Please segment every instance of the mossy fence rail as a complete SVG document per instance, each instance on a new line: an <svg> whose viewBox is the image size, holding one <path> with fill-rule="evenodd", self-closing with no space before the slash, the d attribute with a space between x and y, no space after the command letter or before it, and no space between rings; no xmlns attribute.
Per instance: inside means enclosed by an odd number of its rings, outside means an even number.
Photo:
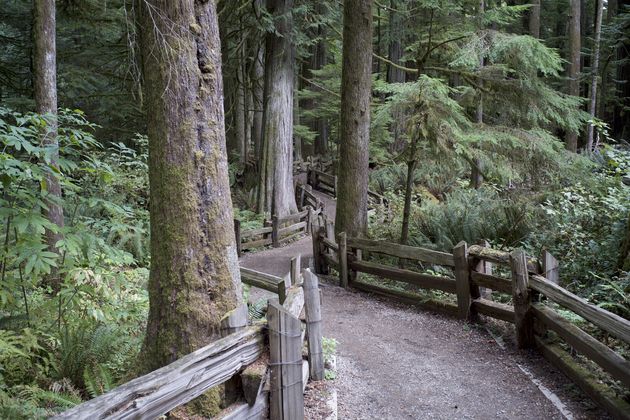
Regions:
<svg viewBox="0 0 630 420"><path fill-rule="evenodd" d="M523 348L536 348L555 366L563 372L615 418L630 419L630 404L617 396L611 388L605 385L591 372L576 362L572 356L559 345L561 339L574 350L598 365L623 387L630 390L630 362L618 353L559 314L555 307L559 306L583 318L602 330L605 337L612 336L630 345L630 321L590 303L558 285L558 262L546 251L541 259L528 257L522 249L506 252L479 245L471 245L461 242L449 253L377 240L347 237L342 231L335 239L333 225L322 217L313 227L312 237L313 241L314 265L316 273L328 274L331 267L338 271L341 287L352 287L388 297L398 301L449 314L473 322L480 320L480 314L514 324L518 347ZM445 299L425 299L416 293L386 287L376 281L369 282L360 280L360 273L367 273L381 278L409 284L420 288L443 292ZM492 291L510 296L512 305L492 301ZM447 299L448 293L455 298Z"/></svg>
<svg viewBox="0 0 630 420"><path fill-rule="evenodd" d="M156 418L194 399L215 386L222 384L242 395L241 400L232 404L215 417L221 419L261 419L265 418L291 420L304 418L304 390L308 379L321 380L324 376L324 364L322 346L320 296L317 277L307 269L300 275L299 256L293 260L291 272L280 283L276 277L242 268L243 282L270 290L280 292L279 283L284 284L284 296L279 293L279 299L269 299L266 320L248 321L248 310L245 304L228 314L222 321L222 338L157 370L126 383L104 394L53 417L57 419L151 419ZM306 340L309 355L303 359L303 347Z"/></svg>

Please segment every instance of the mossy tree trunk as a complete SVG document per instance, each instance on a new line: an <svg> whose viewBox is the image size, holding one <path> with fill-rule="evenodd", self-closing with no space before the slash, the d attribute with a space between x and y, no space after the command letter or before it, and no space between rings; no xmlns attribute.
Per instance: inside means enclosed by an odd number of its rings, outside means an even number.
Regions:
<svg viewBox="0 0 630 420"><path fill-rule="evenodd" d="M224 125L220 46L215 2L203 0L143 0L138 9L138 17L148 123L151 233L151 267L149 285L150 308L142 358L145 370L152 370L169 363L220 337L220 319L241 302L241 284L233 228L233 214L229 186Z"/></svg>
<svg viewBox="0 0 630 420"><path fill-rule="evenodd" d="M528 25L529 35L535 38L540 38L540 33L541 11L541 0L531 0L531 6L528 13Z"/></svg>
<svg viewBox="0 0 630 420"><path fill-rule="evenodd" d="M291 9L293 5L293 0L267 0L267 8L274 18L276 32L267 34L266 44L263 131L258 193L258 212L276 215L280 217L297 212L293 183L293 117L294 55L292 37L292 22Z"/></svg>
<svg viewBox="0 0 630 420"><path fill-rule="evenodd" d="M343 47L340 140L340 164L338 169L337 202L335 227L336 233L345 232L349 237L365 236L367 232L367 201L369 158L370 114L372 51L372 0L345 0L343 18Z"/></svg>
<svg viewBox="0 0 630 420"><path fill-rule="evenodd" d="M33 29L34 51L33 59L34 69L34 94L36 105L36 112L45 115L47 123L41 130L41 141L44 146L51 149L50 168L58 168L59 154L57 112L56 54L56 9L54 0L34 0L34 24ZM43 191L47 208L44 212L45 217L56 226L56 230L46 229L45 233L48 249L53 252L58 253L57 242L63 238L61 230L64 226L64 216L61 201L62 193L59 179L51 169L46 176ZM53 291L59 291L61 282L58 271L54 269L47 278L47 283L52 287Z"/></svg>

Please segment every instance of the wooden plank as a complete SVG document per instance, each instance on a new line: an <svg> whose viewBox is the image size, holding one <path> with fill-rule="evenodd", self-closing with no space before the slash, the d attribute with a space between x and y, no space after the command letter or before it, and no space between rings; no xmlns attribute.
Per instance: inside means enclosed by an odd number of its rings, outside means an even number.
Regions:
<svg viewBox="0 0 630 420"><path fill-rule="evenodd" d="M272 229L271 227L262 227L260 228L259 228L247 230L242 231L241 236L242 239L244 239L263 234L271 233Z"/></svg>
<svg viewBox="0 0 630 420"><path fill-rule="evenodd" d="M555 257L547 251L545 249L542 256L542 275L554 284L559 284L559 263Z"/></svg>
<svg viewBox="0 0 630 420"><path fill-rule="evenodd" d="M478 245L471 245L469 248L469 257L477 258L503 265L510 265L510 252L498 250ZM535 258L531 257L527 257L527 267L529 272L537 274L541 273L540 262Z"/></svg>
<svg viewBox="0 0 630 420"><path fill-rule="evenodd" d="M323 245L324 245L331 250L336 251L338 252L339 248L337 243L334 242L334 241L324 237L321 241Z"/></svg>
<svg viewBox="0 0 630 420"><path fill-rule="evenodd" d="M308 383L309 373L310 372L309 363L307 360L303 360L302 365L302 390L304 394L306 387Z"/></svg>
<svg viewBox="0 0 630 420"><path fill-rule="evenodd" d="M300 320L285 310L285 308L278 305L269 309L278 310L280 321L280 344L281 358L280 363L282 390L282 407L281 416L277 417L284 420L299 420L304 418L304 404L302 370L302 333Z"/></svg>
<svg viewBox="0 0 630 420"><path fill-rule="evenodd" d="M469 279L470 270L468 260L468 248L465 241L462 241L453 248L453 254L455 267L454 271L456 280L456 290L459 313L459 318L464 320L472 317L471 306L470 283L470 277Z"/></svg>
<svg viewBox="0 0 630 420"><path fill-rule="evenodd" d="M611 376L620 381L626 386L630 388L630 362L555 312L551 309L542 304L534 304L532 308L534 316L541 321L549 329L555 332L577 351L583 354L595 362L608 372Z"/></svg>
<svg viewBox="0 0 630 420"><path fill-rule="evenodd" d="M241 267L240 270L241 274L241 278L243 282L252 286L256 287L276 293L277 293L278 289L278 285L284 281L282 278L272 275L260 272L249 268Z"/></svg>
<svg viewBox="0 0 630 420"><path fill-rule="evenodd" d="M304 292L302 287L296 286L287 290L287 297L283 305L286 310L295 317L298 318L304 306Z"/></svg>
<svg viewBox="0 0 630 420"><path fill-rule="evenodd" d="M532 275L530 278L530 284L531 288L545 295L551 300L572 311L599 327L629 344L630 344L630 321L606 310L594 305L559 286L549 281L542 276Z"/></svg>
<svg viewBox="0 0 630 420"><path fill-rule="evenodd" d="M602 385L598 378L591 372L576 363L569 354L556 344L547 343L537 336L535 338L536 344L542 353L544 357L548 360L574 382L590 397L616 419L630 420L630 404L616 396L614 392L609 387Z"/></svg>
<svg viewBox="0 0 630 420"><path fill-rule="evenodd" d="M400 281L415 285L425 289L435 289L450 293L456 293L456 282L452 278L429 275L415 272L408 270L383 265L371 262L354 260L348 262L348 266L353 270L375 275L383 277L388 279Z"/></svg>
<svg viewBox="0 0 630 420"><path fill-rule="evenodd" d="M339 270L340 282L340 286L344 288L348 288L348 265L347 256L346 235L345 231L339 234L338 249Z"/></svg>
<svg viewBox="0 0 630 420"><path fill-rule="evenodd" d="M243 250L247 249L256 248L272 244L272 239L270 238L265 238L258 240L249 242L245 242L241 244L241 249Z"/></svg>
<svg viewBox="0 0 630 420"><path fill-rule="evenodd" d="M258 396L254 404L250 406L247 402L235 403L224 410L215 417L214 418L218 420L262 420L267 418L269 413L269 392L263 391Z"/></svg>
<svg viewBox="0 0 630 420"><path fill-rule="evenodd" d="M284 304L285 301L287 297L287 290L291 286L287 284L287 280L285 277L282 281L277 284L277 293L280 304Z"/></svg>
<svg viewBox="0 0 630 420"><path fill-rule="evenodd" d="M512 284L510 279L505 278L497 276L471 271L471 280L473 284L480 286L485 287L505 293L510 294L512 293Z"/></svg>
<svg viewBox="0 0 630 420"><path fill-rule="evenodd" d="M125 418L156 418L180 405L185 404L213 387L226 381L243 368L258 359L263 354L265 337L263 326L253 326L218 340L164 367L130 381L104 394L53 417L57 419L96 418L120 419Z"/></svg>
<svg viewBox="0 0 630 420"><path fill-rule="evenodd" d="M361 249L364 251L380 253L396 257L426 262L432 264L454 267L454 259L452 254L432 250L404 245L394 243L380 240L372 240L360 238L353 238L347 237L347 247Z"/></svg>
<svg viewBox="0 0 630 420"><path fill-rule="evenodd" d="M297 254L299 255L293 257L290 262L290 270L291 284L296 285L301 284L302 280L301 271L301 254Z"/></svg>
<svg viewBox="0 0 630 420"><path fill-rule="evenodd" d="M481 314L505 321L513 323L515 322L514 317L514 310L512 306L496 302L481 298L472 300L472 305L474 310Z"/></svg>
<svg viewBox="0 0 630 420"><path fill-rule="evenodd" d="M533 347L534 343L533 322L531 311L531 298L529 290L529 280L526 253L521 249L516 249L510 255L510 260L512 276L514 315L515 325L517 340L517 344L519 348L526 348Z"/></svg>
<svg viewBox="0 0 630 420"><path fill-rule="evenodd" d="M322 248L320 243L321 239L320 234L320 228L318 224L313 223L311 232L313 260L314 269L316 274L321 274L324 262L322 261L323 257L321 253L321 248Z"/></svg>
<svg viewBox="0 0 630 420"><path fill-rule="evenodd" d="M280 225L291 222L300 221L306 217L308 213L308 210L304 210L297 213L292 214L285 216L277 218Z"/></svg>
<svg viewBox="0 0 630 420"><path fill-rule="evenodd" d="M424 299L416 294L387 288L358 281L353 281L351 286L360 290L388 297L388 298L424 309L447 314L455 317L458 313L458 308L456 305L440 301L429 299Z"/></svg>
<svg viewBox="0 0 630 420"><path fill-rule="evenodd" d="M304 272L304 286L303 284L305 305L306 321L308 341L308 357L310 369L310 378L316 381L324 380L324 357L322 343L322 323L320 293L318 283L318 279L308 268Z"/></svg>
<svg viewBox="0 0 630 420"><path fill-rule="evenodd" d="M304 221L279 229L278 234L280 236L293 232L297 230L304 229L307 225L307 223L308 222Z"/></svg>
<svg viewBox="0 0 630 420"><path fill-rule="evenodd" d="M283 333L280 318L280 310L278 306L278 302L271 299L269 299L266 317L268 321L269 337L270 365L270 419L282 419L282 376L281 365L282 361L281 338Z"/></svg>

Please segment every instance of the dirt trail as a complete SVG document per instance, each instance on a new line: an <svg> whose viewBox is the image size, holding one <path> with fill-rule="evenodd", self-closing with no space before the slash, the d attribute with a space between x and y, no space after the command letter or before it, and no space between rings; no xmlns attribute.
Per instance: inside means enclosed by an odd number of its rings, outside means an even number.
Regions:
<svg viewBox="0 0 630 420"><path fill-rule="evenodd" d="M337 339L337 376L339 419L588 419L605 418L604 414L580 394L569 381L535 353L518 352L509 344L503 350L484 328L467 324L455 319L423 311L366 294L337 287L333 282L322 279L324 335ZM307 267L312 257L311 238L307 237L283 247L246 255L240 260L243 266L281 276L288 272L290 259L297 254L302 254L302 267ZM519 367L519 365L530 372L566 404L566 416L561 413ZM334 201L321 194L326 201L327 212L334 218ZM253 291L252 296L257 299L266 294L262 291Z"/></svg>

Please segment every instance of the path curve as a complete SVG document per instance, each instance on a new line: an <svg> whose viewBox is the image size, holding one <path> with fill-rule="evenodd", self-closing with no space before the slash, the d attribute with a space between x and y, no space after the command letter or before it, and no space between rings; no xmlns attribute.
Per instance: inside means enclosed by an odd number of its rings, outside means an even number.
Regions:
<svg viewBox="0 0 630 420"><path fill-rule="evenodd" d="M575 419L599 419L607 417L537 354L516 351L509 345L503 350L483 327L472 326L455 319L395 303L361 292L339 288L334 278L327 281L323 276L320 281L323 299L324 336L337 339L337 371L338 408L341 419L566 419L519 367L528 370L549 388L560 395ZM312 244L309 236L282 247L244 255L240 262L242 266L281 276L288 273L290 258L301 253L303 267L307 267L312 258ZM326 212L334 218L334 200L315 191L327 204ZM271 294L252 288L251 301Z"/></svg>

